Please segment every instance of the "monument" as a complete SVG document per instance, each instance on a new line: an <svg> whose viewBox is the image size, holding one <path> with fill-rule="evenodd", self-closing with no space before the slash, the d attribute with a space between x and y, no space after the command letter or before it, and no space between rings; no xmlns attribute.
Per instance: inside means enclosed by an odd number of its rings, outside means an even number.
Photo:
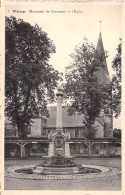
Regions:
<svg viewBox="0 0 125 195"><path fill-rule="evenodd" d="M57 97L57 110L56 123L56 127L55 132L51 134L48 136L49 142L49 149L48 156L50 156L50 157L54 155L55 156L59 155L64 156L64 155L68 157L70 156L70 151L69 144L70 136L69 132L63 133L62 115L62 107L63 93L61 88L59 86L58 91L56 95Z"/></svg>
<svg viewBox="0 0 125 195"><path fill-rule="evenodd" d="M49 175L58 174L62 174L62 175L66 174L79 173L83 173L84 168L82 166L78 165L76 165L74 161L72 156L70 156L70 147L69 149L70 134L67 132L64 133L63 131L62 116L62 108L63 92L61 88L59 87L56 95L57 97L57 111L56 124L56 128L54 132L49 134L48 136L49 144L49 149L48 156L43 157L43 163L39 165L38 165L34 168L33 173L44 174Z"/></svg>

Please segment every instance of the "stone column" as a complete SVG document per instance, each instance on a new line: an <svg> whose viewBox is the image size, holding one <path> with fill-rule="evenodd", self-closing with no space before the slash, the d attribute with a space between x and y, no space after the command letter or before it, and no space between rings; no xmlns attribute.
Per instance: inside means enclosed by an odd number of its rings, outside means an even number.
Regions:
<svg viewBox="0 0 125 195"><path fill-rule="evenodd" d="M61 88L58 88L58 91L56 95L57 97L57 111L56 126L56 130L59 131L63 131L62 128L62 99L63 95L62 90Z"/></svg>
<svg viewBox="0 0 125 195"><path fill-rule="evenodd" d="M70 156L70 152L69 143L67 142L65 142L65 156Z"/></svg>
<svg viewBox="0 0 125 195"><path fill-rule="evenodd" d="M54 154L54 142L49 142L49 145L48 156L53 156Z"/></svg>
<svg viewBox="0 0 125 195"><path fill-rule="evenodd" d="M20 146L20 151L21 159L24 158L25 158L25 144L21 143Z"/></svg>
<svg viewBox="0 0 125 195"><path fill-rule="evenodd" d="M90 140L89 142L89 146L88 144L89 150L89 158L91 158L91 148L92 144Z"/></svg>

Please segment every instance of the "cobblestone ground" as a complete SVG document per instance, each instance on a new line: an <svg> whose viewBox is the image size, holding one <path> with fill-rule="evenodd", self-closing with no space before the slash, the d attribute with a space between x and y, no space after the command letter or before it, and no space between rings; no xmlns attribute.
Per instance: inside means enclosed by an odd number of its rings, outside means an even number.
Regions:
<svg viewBox="0 0 125 195"><path fill-rule="evenodd" d="M118 175L110 177L96 178L91 179L71 180L31 180L23 179L9 178L5 177L5 190L121 190L121 174ZM82 158L78 158L74 160L79 164L97 165L108 167L119 168L117 169L121 170L121 159L117 158L118 159L112 158L107 159L103 158L88 159ZM6 160L5 165L5 167L14 166L26 165L30 164L39 164L42 162L39 160Z"/></svg>

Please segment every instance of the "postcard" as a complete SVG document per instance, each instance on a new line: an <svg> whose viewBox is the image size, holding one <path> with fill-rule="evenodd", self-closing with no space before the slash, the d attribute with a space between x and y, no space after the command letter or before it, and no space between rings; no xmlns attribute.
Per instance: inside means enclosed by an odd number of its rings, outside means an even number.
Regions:
<svg viewBox="0 0 125 195"><path fill-rule="evenodd" d="M124 97L123 87L124 82L122 65L123 61L122 57L124 48L123 43L124 39L123 30L123 12L124 6L122 2L53 2L49 1L45 2L28 2L6 1L4 6L5 38L3 39L5 59L2 66L5 74L3 91L5 96L4 109L4 118L2 132L2 147L4 147L2 154L2 166L5 171L2 174L2 194L38 194L75 193L88 195L101 194L117 194L122 195L124 192L124 169L123 165L124 157L124 135L123 131L124 115L124 105L121 98Z"/></svg>

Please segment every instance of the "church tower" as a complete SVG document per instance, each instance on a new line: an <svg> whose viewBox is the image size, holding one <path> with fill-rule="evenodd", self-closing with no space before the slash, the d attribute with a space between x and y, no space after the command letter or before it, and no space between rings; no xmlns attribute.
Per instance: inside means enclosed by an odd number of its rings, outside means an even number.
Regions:
<svg viewBox="0 0 125 195"><path fill-rule="evenodd" d="M102 57L101 62L102 62L96 73L97 79L100 84L101 84L103 92L105 92L105 88L108 87L108 88L110 87L111 89L111 82L110 78L107 64L106 59L103 43L102 38L101 32L99 35L99 39L98 40L96 49L97 53L101 53L101 59ZM100 132L102 132L102 137L106 138L107 137L113 137L113 116L112 109L113 108L109 107L109 111L105 113L103 111L102 113L99 120L101 120L102 128L99 124ZM111 100L112 98L112 91L111 93Z"/></svg>
<svg viewBox="0 0 125 195"><path fill-rule="evenodd" d="M107 65L105 53L103 45L101 33L100 32L99 37L97 44L96 50L99 54L100 52L102 56L101 55L102 59L102 64L100 66L98 71L97 72L97 77L100 83L100 84L105 85L111 85L110 77L109 74Z"/></svg>

